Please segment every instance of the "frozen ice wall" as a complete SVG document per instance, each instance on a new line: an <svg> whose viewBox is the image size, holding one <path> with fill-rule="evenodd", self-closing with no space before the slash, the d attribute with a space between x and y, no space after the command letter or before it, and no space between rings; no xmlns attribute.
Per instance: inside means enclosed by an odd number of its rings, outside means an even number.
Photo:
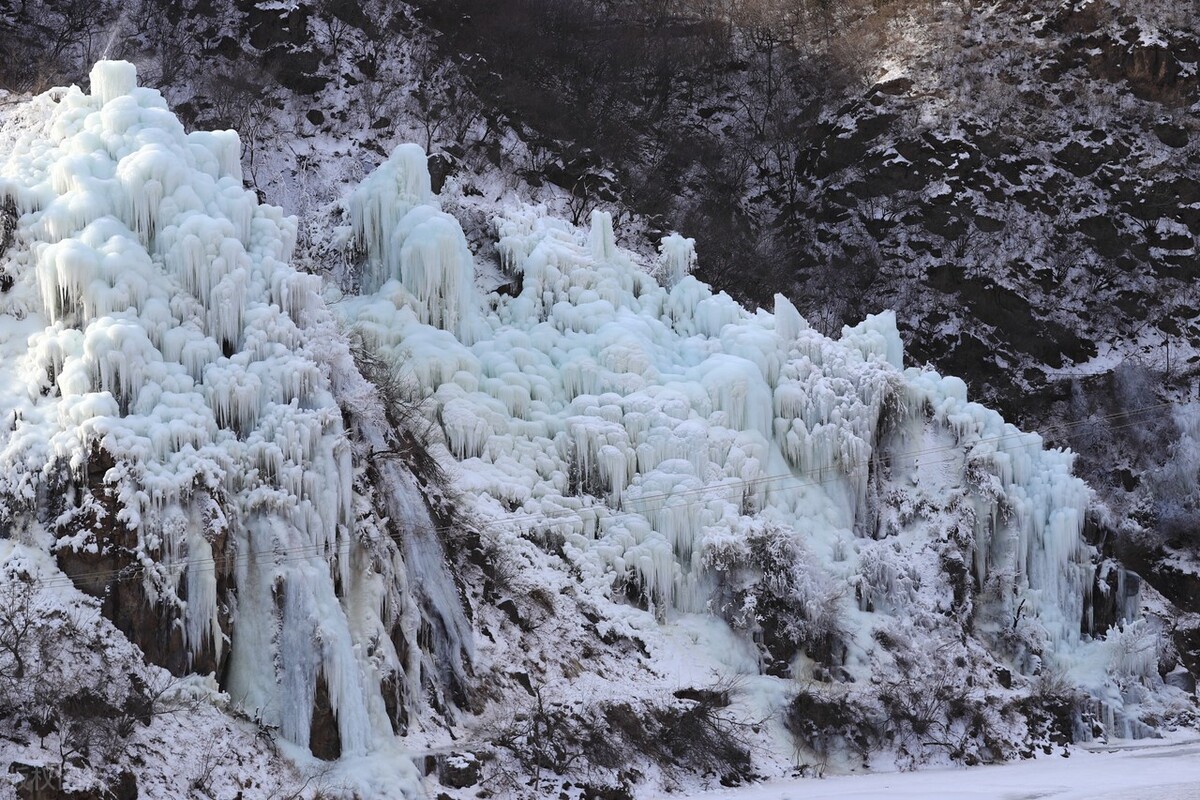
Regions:
<svg viewBox="0 0 1200 800"><path fill-rule="evenodd" d="M970 577L983 624L1015 617L1031 624L1031 648L1017 657L1021 669L1038 670L1034 651L1069 662L1081 644L1081 619L1091 584L1090 550L1080 538L1090 490L1071 474L1071 454L1044 449L1041 439L1004 423L998 414L968 401L963 381L903 367L903 346L890 311L871 317L832 340L811 329L792 303L778 295L773 312L752 312L688 275L696 258L691 240L671 234L660 245L661 286L616 245L610 216L596 212L586 233L527 206L496 219L499 257L524 279L519 296L492 295L479 308L480 332L466 342L428 322L404 292L394 287L348 301L339 310L365 341L418 381L448 450L460 463L461 485L476 498L479 511L541 536L562 537L566 554L584 576L654 609L661 616L711 609L721 579L707 556L765 522L790 530L835 586L845 586L844 615L854 621L845 667L868 678L872 631L881 624L902 577L890 564L928 558L944 519L965 519ZM946 574L929 574L930 593L951 594ZM878 539L892 548L882 569ZM923 517L888 506L926 507ZM367 238L367 251L387 247Z"/></svg>
<svg viewBox="0 0 1200 800"><path fill-rule="evenodd" d="M0 163L0 191L14 199L20 214L16 242L2 267L16 282L0 299L0 406L0 523L9 535L20 536L40 517L58 534L53 547L86 553L130 539L130 557L143 565L145 595L179 615L188 650L228 660L227 687L235 701L300 745L308 745L318 690L333 711L342 754L364 753L393 731L383 685L420 682L420 664L402 664L391 633L403 627L415 642L422 594L438 594L448 630L461 635L461 612L433 568L427 581L408 579L403 555L385 527L356 505L357 441L387 434L371 414L373 399L320 295L321 280L289 267L297 223L242 187L239 138L231 131L186 133L157 91L138 87L132 64L101 61L91 73L91 91L61 89L33 100L26 131ZM416 219L400 259L413 274L434 282L443 254L439 218ZM393 518L395 528L428 523L399 477L378 492L402 500L415 519ZM364 224L380 225L401 201L379 198ZM453 322L462 302L448 299L438 322ZM427 200L427 184L400 188ZM349 392L357 398L346 415L339 404Z"/></svg>

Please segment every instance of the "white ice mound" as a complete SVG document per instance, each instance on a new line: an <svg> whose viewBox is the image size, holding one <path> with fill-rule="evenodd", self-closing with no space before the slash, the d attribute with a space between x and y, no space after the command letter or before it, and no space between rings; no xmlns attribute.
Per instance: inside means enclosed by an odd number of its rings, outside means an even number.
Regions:
<svg viewBox="0 0 1200 800"><path fill-rule="evenodd" d="M469 339L470 323L476 302L473 290L474 263L459 223L451 216L440 211L431 190L426 155L416 144L406 144L397 148L388 160L369 175L356 189L346 203L357 240L366 246L366 265L361 277L361 288L364 293L375 292L390 281L397 281L410 296L409 304L422 322L454 332L461 340Z"/></svg>
<svg viewBox="0 0 1200 800"><path fill-rule="evenodd" d="M321 280L289 267L297 222L242 187L238 136L232 132L185 132L157 91L136 87L135 69L125 62L100 62L91 73L91 95L73 86L34 100L43 116L0 162L0 192L14 199L20 215L16 245L0 265L16 283L0 297L0 392L5 422L0 428L0 530L22 537L40 517L58 537L59 552L106 553L118 539L144 570L145 597L178 613L187 650L211 666L225 664L224 686L235 700L294 742L307 746L318 691L333 712L342 753L361 753L392 731L397 715L382 686L419 707L426 659L414 644L404 664L394 642L416 641L423 595L443 595L435 568L424 568L429 581L405 581L403 557L374 510L358 508L353 438L386 447L381 413L372 416L371 395L351 359L346 341L320 297ZM390 486L394 528L433 529L415 487L397 474ZM414 262L440 258L434 233L421 240ZM446 632L462 634L461 612L443 600ZM461 667L458 649L448 648L443 668ZM338 398L355 395L354 407L344 415Z"/></svg>

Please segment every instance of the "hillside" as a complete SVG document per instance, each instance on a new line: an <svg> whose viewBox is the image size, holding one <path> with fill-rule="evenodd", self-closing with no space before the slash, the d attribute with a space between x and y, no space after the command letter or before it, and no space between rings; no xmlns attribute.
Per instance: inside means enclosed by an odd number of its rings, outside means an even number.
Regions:
<svg viewBox="0 0 1200 800"><path fill-rule="evenodd" d="M533 1L505 21L470 1L421 5L444 34L437 40L448 54L464 54L465 71L501 109L558 140L559 152L585 141L610 170L602 185L661 227L677 224L695 233L702 257L699 274L749 303L769 303L772 292L784 292L821 331L831 333L866 314L893 308L912 357L964 378L973 394L1080 455L1079 470L1101 494L1092 540L1127 559L1183 609L1194 613L1197 489L1193 442L1196 390L1200 196L1197 192L1198 16L1187 4L1113 2L748 4L727 18L703 3L611 4L602 10L567 4L557 17ZM521 38L521 30L538 30L546 44L534 59L515 57L498 42ZM538 80L587 67L605 77L602 99L588 98L589 79ZM1193 666L1200 664L1191 622L1176 637ZM555 179L578 193L591 179L585 167L580 178ZM602 14L613 18L604 27L586 23Z"/></svg>
<svg viewBox="0 0 1200 800"><path fill-rule="evenodd" d="M1194 64L1189 16L1123 15L1118 5L903 8L723 18L698 4L545 5L529 0L505 21L467 4L353 6L336 3L143 4L75 21L66 4L0 4L8 50L0 108L0 374L4 597L0 599L0 672L9 786L137 796L513 796L634 797L777 776L989 762L1194 725L1196 436L1191 306ZM470 44L483 28L512 45L530 30L559 34L521 61ZM101 61L77 87L23 94L105 52L138 62ZM590 77L573 71L603 44L620 43ZM40 48L53 31L72 32L58 53ZM590 81L605 88L564 118ZM740 157L742 184L723 181Z"/></svg>

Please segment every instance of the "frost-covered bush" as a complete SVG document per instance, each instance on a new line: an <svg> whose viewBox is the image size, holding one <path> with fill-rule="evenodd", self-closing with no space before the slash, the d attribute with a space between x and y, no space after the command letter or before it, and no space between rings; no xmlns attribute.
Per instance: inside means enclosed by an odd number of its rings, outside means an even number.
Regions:
<svg viewBox="0 0 1200 800"><path fill-rule="evenodd" d="M14 233L16 229L17 211L14 199L6 193L0 193L0 255L4 254L12 243ZM13 282L11 277L6 275L0 275L0 291L8 291Z"/></svg>
<svg viewBox="0 0 1200 800"><path fill-rule="evenodd" d="M1174 408L1172 415L1178 434L1165 462L1148 476L1154 494L1157 529L1164 538L1186 541L1194 545L1200 542L1200 527L1195 523L1200 512L1200 404L1192 403Z"/></svg>
<svg viewBox="0 0 1200 800"><path fill-rule="evenodd" d="M620 796L640 779L640 771L653 764L668 774L696 773L719 778L724 785L734 785L750 778L752 765L748 742L750 726L733 718L724 710L730 703L728 684L714 689L680 690L672 697L593 702L557 697L536 688L530 700L494 722L486 734L500 751L485 769L484 788L506 797L537 798L564 778L586 779L594 791L604 786L603 792L585 796Z"/></svg>
<svg viewBox="0 0 1200 800"><path fill-rule="evenodd" d="M969 640L944 636L898 620L876 629L875 638L882 648L875 653L875 674L871 689L885 713L885 739L896 748L897 762L904 766L916 766L940 755L958 762L975 763L1007 759L1015 756L1014 744L1024 733L1023 721L1009 708L995 674L1004 668Z"/></svg>
<svg viewBox="0 0 1200 800"><path fill-rule="evenodd" d="M762 647L771 672L790 674L790 663L799 652L820 663L835 667L843 657L845 633L839 607L845 591L814 563L795 530L771 523L756 523L741 537L731 537L709 542L704 553L705 565L717 575L719 588L711 603L712 609L737 629L751 633Z"/></svg>
<svg viewBox="0 0 1200 800"><path fill-rule="evenodd" d="M1126 687L1135 684L1153 683L1158 680L1158 667L1160 648L1160 636L1149 620L1143 618L1112 628L1108 633L1106 641L1110 654L1109 671L1119 686Z"/></svg>
<svg viewBox="0 0 1200 800"><path fill-rule="evenodd" d="M872 657L872 679L868 682L806 685L795 694L784 715L785 725L794 737L798 760L821 772L828 763L843 767L870 766L874 760L892 761L905 770L936 761L976 764L1015 758L1018 746L1029 736L1024 715L1010 704L996 679L990 658L960 640L940 637L906 622L894 621L879 626L873 634L877 647Z"/></svg>
<svg viewBox="0 0 1200 800"><path fill-rule="evenodd" d="M784 714L784 724L796 740L798 757L802 767L811 766L820 775L832 755L851 753L864 762L882 743L880 710L869 703L858 693L844 687L813 685L799 690L790 702ZM807 748L817 763L809 765L801 753Z"/></svg>
<svg viewBox="0 0 1200 800"><path fill-rule="evenodd" d="M42 581L18 560L11 560L0 566L0 715L21 735L37 737L58 759L60 771L70 763L81 763L97 769L117 761L134 729L149 723L156 711L156 692L149 684L134 651L125 640L108 636L99 613L99 603L82 597L65 598L41 587Z"/></svg>
<svg viewBox="0 0 1200 800"><path fill-rule="evenodd" d="M1038 751L1049 755L1056 747L1062 747L1081 739L1086 740L1103 730L1096 722L1089 710L1085 695L1059 670L1047 666L1033 679L1029 694L1015 702L1014 707L1025 716L1028 730L1020 755L1028 758Z"/></svg>
<svg viewBox="0 0 1200 800"><path fill-rule="evenodd" d="M912 564L905 562L898 541L884 541L878 542L864 542L859 552L859 572L857 586L858 605L864 610L891 614L902 613L915 599L920 587L921 577Z"/></svg>

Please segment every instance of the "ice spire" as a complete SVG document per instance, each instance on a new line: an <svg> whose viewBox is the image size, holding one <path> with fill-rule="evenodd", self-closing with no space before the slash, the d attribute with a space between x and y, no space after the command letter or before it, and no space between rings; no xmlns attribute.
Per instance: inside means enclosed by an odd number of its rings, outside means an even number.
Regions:
<svg viewBox="0 0 1200 800"><path fill-rule="evenodd" d="M137 76L136 67L131 63L120 60L98 61L92 69L89 76L92 96L99 99L102 105L106 104L118 97L129 95L137 86Z"/></svg>
<svg viewBox="0 0 1200 800"><path fill-rule="evenodd" d="M597 263L604 263L612 259L616 251L612 214L606 211L594 210L591 215L591 224L589 240L592 257Z"/></svg>

